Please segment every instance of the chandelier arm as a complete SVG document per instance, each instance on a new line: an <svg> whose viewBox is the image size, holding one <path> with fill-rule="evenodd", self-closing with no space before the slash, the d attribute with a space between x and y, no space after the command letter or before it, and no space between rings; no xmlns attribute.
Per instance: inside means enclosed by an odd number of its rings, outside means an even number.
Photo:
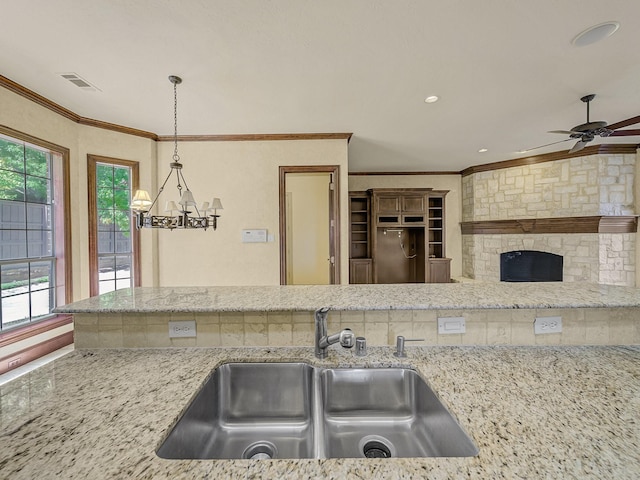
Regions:
<svg viewBox="0 0 640 480"><path fill-rule="evenodd" d="M155 204L156 204L159 197L163 191L166 184L170 177L171 177L172 172L171 170L165 179L161 187L159 188L158 193L154 199L151 206L150 205L149 210L150 212Z"/></svg>
<svg viewBox="0 0 640 480"><path fill-rule="evenodd" d="M181 178L183 183L186 190L190 191L185 178L181 170L177 172L180 179ZM198 205L194 205L195 210L198 217L199 217L203 216L201 215L197 206Z"/></svg>

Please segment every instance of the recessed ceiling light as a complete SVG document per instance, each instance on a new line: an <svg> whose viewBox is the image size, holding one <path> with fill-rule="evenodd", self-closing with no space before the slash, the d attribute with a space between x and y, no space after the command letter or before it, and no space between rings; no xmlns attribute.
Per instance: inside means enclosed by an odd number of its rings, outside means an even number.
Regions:
<svg viewBox="0 0 640 480"><path fill-rule="evenodd" d="M439 99L439 97L435 95L431 95L431 96L426 97L424 101L426 102L424 103L434 103L438 101Z"/></svg>
<svg viewBox="0 0 640 480"><path fill-rule="evenodd" d="M608 22L602 23L588 28L577 35L571 42L575 46L580 47L592 44L605 39L615 33L620 28L620 23L616 21L610 21Z"/></svg>
<svg viewBox="0 0 640 480"><path fill-rule="evenodd" d="M488 149L486 148L482 148L477 151L480 153L484 153L488 151Z"/></svg>

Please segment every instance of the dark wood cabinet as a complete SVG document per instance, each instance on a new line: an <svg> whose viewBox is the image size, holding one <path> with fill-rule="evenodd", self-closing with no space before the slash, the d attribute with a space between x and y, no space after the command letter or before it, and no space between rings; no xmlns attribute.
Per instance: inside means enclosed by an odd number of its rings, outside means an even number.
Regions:
<svg viewBox="0 0 640 480"><path fill-rule="evenodd" d="M350 244L350 283L372 283L372 277L371 243L370 236L371 206L371 200L369 192L350 192L349 196Z"/></svg>
<svg viewBox="0 0 640 480"><path fill-rule="evenodd" d="M451 283L450 264L451 258L427 258L427 268L426 270L427 274L426 283Z"/></svg>
<svg viewBox="0 0 640 480"><path fill-rule="evenodd" d="M350 284L369 284L373 282L372 265L372 259L368 258L364 258L360 259L350 259Z"/></svg>
<svg viewBox="0 0 640 480"><path fill-rule="evenodd" d="M445 197L448 191L428 189L372 189L365 192L349 192L350 233L350 283L450 283L450 259L446 258L445 231Z"/></svg>
<svg viewBox="0 0 640 480"><path fill-rule="evenodd" d="M370 229L372 268L372 282L377 283L441 283L450 281L450 261L445 254L445 198L447 191L428 189L373 189L369 191L371 198L371 216Z"/></svg>

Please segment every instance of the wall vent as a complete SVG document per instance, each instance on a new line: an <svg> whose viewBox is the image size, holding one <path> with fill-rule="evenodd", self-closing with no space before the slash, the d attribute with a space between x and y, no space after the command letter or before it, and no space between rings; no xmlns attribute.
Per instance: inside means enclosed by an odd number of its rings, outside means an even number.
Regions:
<svg viewBox="0 0 640 480"><path fill-rule="evenodd" d="M98 88L75 73L71 72L66 73L60 73L59 75L66 80L72 83L83 90L92 91L101 91Z"/></svg>

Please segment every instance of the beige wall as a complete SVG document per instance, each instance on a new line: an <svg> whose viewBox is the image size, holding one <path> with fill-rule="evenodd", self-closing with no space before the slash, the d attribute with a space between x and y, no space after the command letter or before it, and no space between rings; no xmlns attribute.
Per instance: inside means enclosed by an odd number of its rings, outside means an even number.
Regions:
<svg viewBox="0 0 640 480"><path fill-rule="evenodd" d="M71 241L73 288L73 300L89 297L88 260L88 227L87 154L92 154L139 161L143 186L149 177L155 161L155 142L151 140L101 129L80 125L5 89L0 87L0 124L69 149L70 154L71 212ZM152 254L147 250L143 255L143 281L148 282L153 276Z"/></svg>
<svg viewBox="0 0 640 480"><path fill-rule="evenodd" d="M199 202L210 201L213 196L221 197L225 207L218 231L200 231L162 232L146 230L141 232L143 286L166 285L234 285L279 284L278 191L278 166L283 165L339 165L342 177L340 181L341 231L348 231L347 140L300 140L296 141L224 142L184 142L178 146L185 167L184 172L189 185ZM69 149L70 153L73 301L89 296L88 262L87 153L140 162L140 186L154 193L168 172L173 146L170 142L157 143L148 139L78 124L5 89L0 87L0 124ZM241 231L248 228L267 228L275 241L263 244L241 244ZM348 236L341 238L342 261L340 267L342 282L348 282ZM162 197L167 196L175 184L171 181Z"/></svg>
<svg viewBox="0 0 640 480"><path fill-rule="evenodd" d="M184 142L178 145L186 179L198 203L220 197L224 207L217 231L158 232L158 256L162 259L160 263L158 286L246 285L278 285L280 281L279 218L279 166L308 165L338 165L340 169L340 223L342 232L348 232L347 140L298 140L294 141ZM167 174L174 144L162 141L158 146L158 181L163 180ZM242 229L267 229L269 234L274 236L274 241L266 243L241 243ZM341 237L341 261L340 265L341 283L348 283L348 236L344 233ZM162 196L162 202L178 198L171 180Z"/></svg>
<svg viewBox="0 0 640 480"><path fill-rule="evenodd" d="M462 273L462 240L460 228L461 216L461 175L349 175L349 191L362 191L372 188L432 188L436 190L450 190L445 199L446 219L445 223L446 237L446 256L451 259L451 278L461 277Z"/></svg>

